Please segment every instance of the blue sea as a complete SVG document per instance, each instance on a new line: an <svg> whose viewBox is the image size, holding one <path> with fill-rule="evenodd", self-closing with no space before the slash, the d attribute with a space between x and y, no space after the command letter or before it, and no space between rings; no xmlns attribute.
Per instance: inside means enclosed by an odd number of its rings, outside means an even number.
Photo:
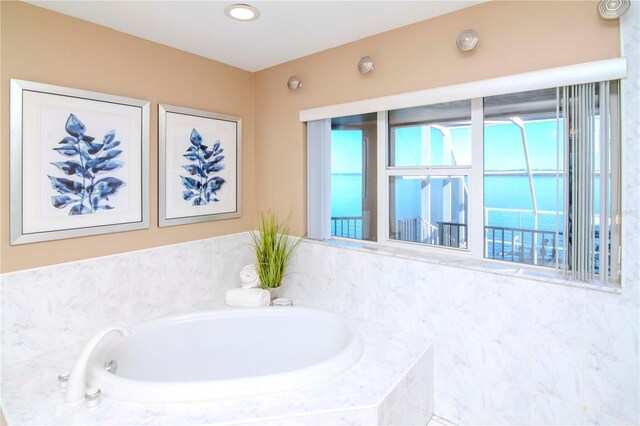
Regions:
<svg viewBox="0 0 640 426"><path fill-rule="evenodd" d="M513 212L491 211L492 208L524 209L530 210L533 206L530 193L528 177L523 175L485 176L485 208L489 208L488 216L485 220L487 225L512 228L534 229L534 218L532 213L519 213ZM332 217L347 216L362 216L362 178L360 174L331 174L332 191L331 195L332 207L331 211ZM404 219L419 216L421 199L415 195L420 189L421 180L397 180L396 185L397 198L403 202L397 204L396 214L398 219ZM556 206L556 175L538 175L533 177L538 209L554 212L558 210L562 211L562 191L559 195L560 205ZM563 219L562 215L549 214L541 214L538 218L538 230L556 231L556 220L562 230ZM361 230L357 230L358 238L361 234ZM563 191L561 183L559 190Z"/></svg>

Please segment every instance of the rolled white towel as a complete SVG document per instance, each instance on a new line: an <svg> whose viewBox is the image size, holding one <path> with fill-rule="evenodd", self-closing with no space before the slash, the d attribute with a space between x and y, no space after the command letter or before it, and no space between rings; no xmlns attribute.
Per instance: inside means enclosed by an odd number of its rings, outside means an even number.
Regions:
<svg viewBox="0 0 640 426"><path fill-rule="evenodd" d="M255 307L268 306L270 303L270 294L268 290L254 288L246 289L233 288L226 291L225 298L227 305L234 307Z"/></svg>
<svg viewBox="0 0 640 426"><path fill-rule="evenodd" d="M241 285L243 289L255 288L260 287L260 282L257 271L255 265L246 265L241 269L240 273Z"/></svg>

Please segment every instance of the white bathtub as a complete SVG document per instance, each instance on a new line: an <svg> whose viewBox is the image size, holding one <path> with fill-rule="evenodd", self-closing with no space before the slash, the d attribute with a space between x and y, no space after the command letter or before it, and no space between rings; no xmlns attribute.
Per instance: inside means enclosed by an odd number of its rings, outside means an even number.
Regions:
<svg viewBox="0 0 640 426"><path fill-rule="evenodd" d="M364 348L362 338L347 320L336 314L324 311L291 307L261 308L202 312L163 318L131 328L131 337L124 339L114 334L105 338L95 351L88 367L90 385L100 389L105 397L120 400L146 402L179 402L241 397L296 389L332 378L349 369L360 359ZM118 368L115 375L105 370L105 364L112 360L117 360Z"/></svg>

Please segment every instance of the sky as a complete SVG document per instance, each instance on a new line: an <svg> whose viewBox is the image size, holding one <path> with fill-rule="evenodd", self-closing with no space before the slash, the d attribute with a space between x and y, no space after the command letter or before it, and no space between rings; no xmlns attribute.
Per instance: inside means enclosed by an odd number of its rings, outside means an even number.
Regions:
<svg viewBox="0 0 640 426"><path fill-rule="evenodd" d="M362 132L358 130L333 130L331 133L331 174L362 174Z"/></svg>

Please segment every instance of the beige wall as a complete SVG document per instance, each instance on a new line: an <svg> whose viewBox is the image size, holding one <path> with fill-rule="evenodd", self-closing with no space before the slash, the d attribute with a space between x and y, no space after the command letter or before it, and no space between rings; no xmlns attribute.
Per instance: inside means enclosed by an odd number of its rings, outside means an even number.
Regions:
<svg viewBox="0 0 640 426"><path fill-rule="evenodd" d="M304 126L298 122L298 112L303 109L489 78L540 69L610 58L619 56L619 22L599 19L596 2L566 1L494 1L374 36L257 72L255 76L256 182L257 209L276 208L283 213L291 213L292 230L304 232L306 211ZM460 31L470 28L476 29L481 37L478 46L473 52L461 53L456 49L455 40ZM360 75L356 68L359 58L367 54L375 60L375 71L369 75ZM303 82L303 88L295 92L286 89L286 81L293 73Z"/></svg>
<svg viewBox="0 0 640 426"><path fill-rule="evenodd" d="M248 230L252 228L255 215L253 116L253 74L210 60L20 2L1 1L1 65L0 70L1 110L1 258L1 271L5 272L134 250ZM150 105L150 228L145 230L14 246L9 246L9 84L11 78L40 82L148 100ZM192 225L177 226L161 229L157 227L157 103L165 103L240 116L243 120L243 135L242 218Z"/></svg>
<svg viewBox="0 0 640 426"><path fill-rule="evenodd" d="M0 54L1 128L0 139L1 271L5 272L243 231L253 228L257 210L276 208L283 215L291 214L292 230L303 233L306 213L304 126L298 122L298 112L302 109L589 61L619 56L618 22L598 19L595 2L554 2L495 1L371 37L264 70L254 74L73 18L22 3L2 0L0 8L1 30ZM149 100L151 104L150 151L150 228L146 230L15 246L9 246L9 89L10 78L16 78ZM243 218L159 229L157 223L157 103L166 103L242 116L243 120ZM465 28L475 28L482 38L475 52L462 53L454 47L457 34ZM363 77L356 70L357 60L364 55L373 56L376 71ZM305 87L290 93L285 83L292 73L300 77Z"/></svg>

